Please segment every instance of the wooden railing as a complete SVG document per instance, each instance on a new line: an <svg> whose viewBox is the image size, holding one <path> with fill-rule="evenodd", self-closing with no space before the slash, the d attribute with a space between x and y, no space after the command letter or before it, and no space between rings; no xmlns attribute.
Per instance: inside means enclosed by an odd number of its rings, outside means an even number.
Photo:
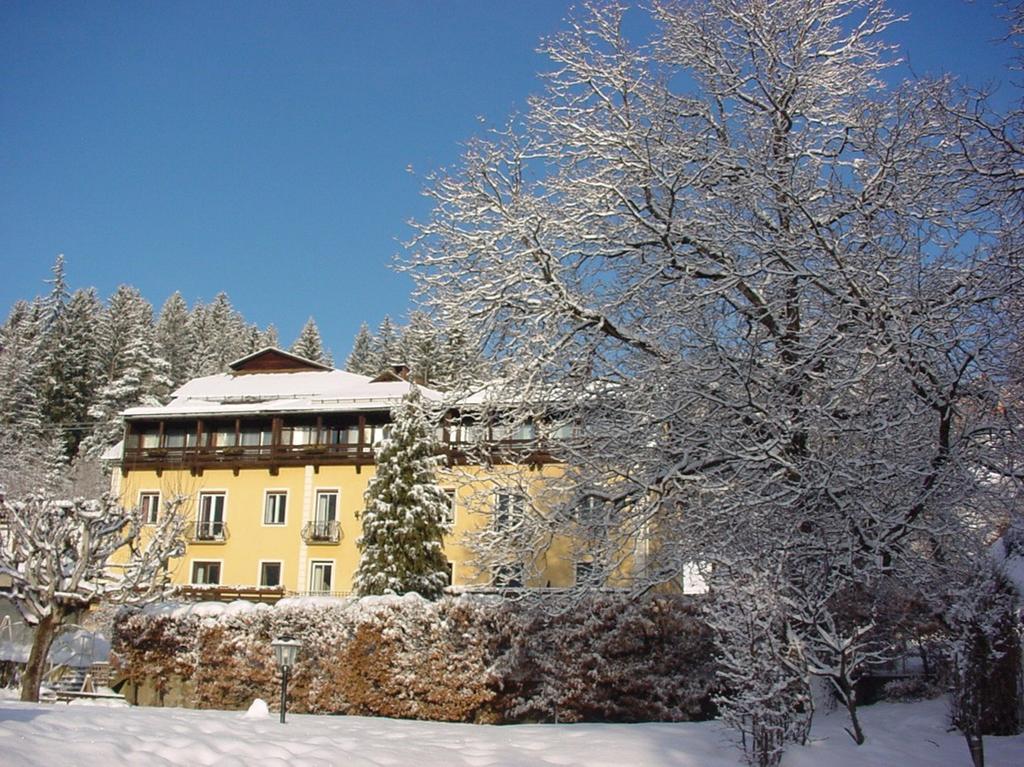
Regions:
<svg viewBox="0 0 1024 767"><path fill-rule="evenodd" d="M186 469L254 467L274 468L278 466L319 464L324 465L372 465L375 461L373 445L352 443L317 445L264 445L258 446L125 448L123 469L155 468L182 468ZM547 445L536 440L505 440L488 444L485 449L494 461L547 463L553 460ZM442 451L452 463L464 463L467 457L480 453L480 445L450 442L442 445Z"/></svg>

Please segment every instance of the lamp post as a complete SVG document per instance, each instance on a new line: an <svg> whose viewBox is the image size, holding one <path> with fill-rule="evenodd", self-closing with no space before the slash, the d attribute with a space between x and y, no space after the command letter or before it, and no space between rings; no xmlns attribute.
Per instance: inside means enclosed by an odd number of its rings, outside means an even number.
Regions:
<svg viewBox="0 0 1024 767"><path fill-rule="evenodd" d="M290 670L294 665L297 653L301 646L300 642L287 636L272 640L271 645L274 651L277 664L282 674L282 680L280 710L280 723L285 723L286 719L287 693L287 687Z"/></svg>

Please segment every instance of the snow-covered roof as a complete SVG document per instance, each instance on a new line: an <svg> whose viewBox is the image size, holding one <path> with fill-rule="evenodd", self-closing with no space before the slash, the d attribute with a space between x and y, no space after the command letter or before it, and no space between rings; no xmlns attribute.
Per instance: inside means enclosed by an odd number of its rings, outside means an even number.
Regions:
<svg viewBox="0 0 1024 767"><path fill-rule="evenodd" d="M218 415L252 415L280 413L363 411L389 409L408 393L413 384L403 380L375 382L369 377L338 370L307 370L299 372L274 371L221 374L193 379L176 390L167 405L132 407L123 412L126 418L207 416ZM442 398L441 393L421 386L420 391L427 400L437 401Z"/></svg>

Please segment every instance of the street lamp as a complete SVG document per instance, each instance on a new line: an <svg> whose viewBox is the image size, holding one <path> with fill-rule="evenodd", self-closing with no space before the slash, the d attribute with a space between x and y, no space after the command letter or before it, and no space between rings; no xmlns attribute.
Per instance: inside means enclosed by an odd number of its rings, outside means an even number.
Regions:
<svg viewBox="0 0 1024 767"><path fill-rule="evenodd" d="M290 670L294 665L298 651L301 646L301 642L286 636L272 641L271 645L274 651L277 664L282 673L281 701L280 706L280 723L285 723L287 700L287 687Z"/></svg>

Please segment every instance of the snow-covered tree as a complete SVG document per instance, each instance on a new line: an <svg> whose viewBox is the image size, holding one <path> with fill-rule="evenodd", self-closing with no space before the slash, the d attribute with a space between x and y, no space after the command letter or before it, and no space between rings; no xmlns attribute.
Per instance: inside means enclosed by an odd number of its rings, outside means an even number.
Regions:
<svg viewBox="0 0 1024 767"><path fill-rule="evenodd" d="M195 345L193 360L193 375L201 376L217 374L225 371L230 363L246 354L246 323L239 313L235 310L226 294L222 292L217 294L209 305L198 304L194 306L190 318L190 326Z"/></svg>
<svg viewBox="0 0 1024 767"><path fill-rule="evenodd" d="M392 365L402 363L399 345L399 332L389 315L385 315L373 338L373 363L376 368L375 376Z"/></svg>
<svg viewBox="0 0 1024 767"><path fill-rule="evenodd" d="M66 454L74 456L81 441L88 433L89 408L95 400L99 386L99 360L98 329L103 306L92 288L74 291L63 311L58 315L47 336L47 377L44 408L46 419L64 433Z"/></svg>
<svg viewBox="0 0 1024 767"><path fill-rule="evenodd" d="M534 420L540 403L556 403L575 431L558 449L579 492L600 487L616 513L615 527L652 544L635 576L638 590L675 580L692 561L713 565L709 574L783 572L776 599L813 596L813 621L790 620L796 646L820 653L808 669L867 663L860 625L843 625L842 600L823 597L913 570L919 558L950 556L947 529L980 539L999 525L996 487L979 467L1001 472L1017 418L1007 416L1005 361L1019 329L1008 309L1021 299L1019 217L1012 206L989 196L989 182L965 161L964 145L991 147L992 137L949 114L949 83L920 81L885 88L882 77L896 58L881 36L897 21L881 0L707 0L653 5L658 30L650 45L637 49L622 34L623 7L600 3L543 46L556 65L526 117L470 144L460 169L435 175L428 190L436 207L410 246L408 263L433 318L491 355L495 397L509 419ZM528 521L564 533L570 514L555 513ZM822 572L809 567L824 552L830 565ZM815 634L831 625L841 632L825 641Z"/></svg>
<svg viewBox="0 0 1024 767"><path fill-rule="evenodd" d="M279 334L277 329L272 323L261 334L258 348L274 347L276 348L280 346Z"/></svg>
<svg viewBox="0 0 1024 767"><path fill-rule="evenodd" d="M155 336L160 354L169 364L169 377L173 388L179 387L192 376L192 360L195 344L191 331L189 319L189 310L186 302L180 292L176 291L163 303L155 328Z"/></svg>
<svg viewBox="0 0 1024 767"><path fill-rule="evenodd" d="M289 350L302 358L328 365L334 365L330 354L324 349L319 331L313 317L309 317L296 340Z"/></svg>
<svg viewBox="0 0 1024 767"><path fill-rule="evenodd" d="M355 575L355 588L360 595L415 592L431 599L437 598L448 583L448 564L443 551L446 512L449 502L443 489L437 484L436 471L443 459L438 452L426 402L418 389L413 387L401 403L393 409L390 435L376 454L376 475L370 480L365 495L365 510L361 513L362 534L357 543L361 553L359 565Z"/></svg>
<svg viewBox="0 0 1024 767"><path fill-rule="evenodd" d="M158 354L152 319L152 307L134 287L120 286L111 298L99 328L102 386L89 413L98 423L86 441L86 451L97 453L117 441L121 433L121 413L128 407L145 404L156 405L169 391L171 384L168 374L168 363Z"/></svg>
<svg viewBox="0 0 1024 767"><path fill-rule="evenodd" d="M170 577L166 566L170 558L183 554L185 523L176 500L165 507L156 525L147 526L143 533L141 511L121 509L112 499L60 501L31 495L16 503L0 497L0 571L12 581L6 596L17 608L26 623L34 628L33 644L22 680L21 700L36 701L49 649L61 627L73 621L80 612L104 600L116 602L140 602L163 594Z"/></svg>
<svg viewBox="0 0 1024 767"><path fill-rule="evenodd" d="M353 341L352 350L346 361L345 369L349 372L370 376L378 375L380 370L376 368L373 351L373 338L365 321L360 327Z"/></svg>

